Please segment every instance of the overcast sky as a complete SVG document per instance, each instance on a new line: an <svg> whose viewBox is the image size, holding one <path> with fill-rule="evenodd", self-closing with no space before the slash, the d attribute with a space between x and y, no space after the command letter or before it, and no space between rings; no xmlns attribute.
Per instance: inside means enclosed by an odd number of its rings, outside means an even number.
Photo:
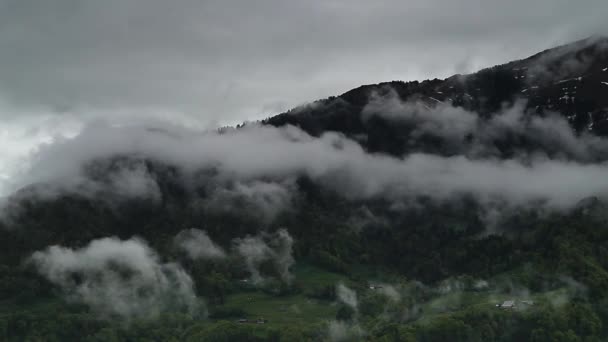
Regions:
<svg viewBox="0 0 608 342"><path fill-rule="evenodd" d="M259 118L307 101L340 93L362 84L398 79L408 80L447 76L523 57L553 45L607 31L608 2L604 0L574 1L567 0L483 1L476 0L372 1L319 0L301 1L269 0L244 1L166 0L0 0L0 96L18 107L39 106L48 111L72 111L98 110L181 113L208 121L228 122Z"/></svg>
<svg viewBox="0 0 608 342"><path fill-rule="evenodd" d="M14 161L41 142L48 141L54 136L75 134L85 121L100 118L117 121L161 118L202 127L259 119L309 101L341 93L362 84L400 79L407 80L445 77L524 57L547 48L591 35L608 33L608 0L534 0L487 1L473 0L315 0L299 1L277 0L197 0L0 0L0 165L14 165ZM0 166L0 182L7 172Z"/></svg>

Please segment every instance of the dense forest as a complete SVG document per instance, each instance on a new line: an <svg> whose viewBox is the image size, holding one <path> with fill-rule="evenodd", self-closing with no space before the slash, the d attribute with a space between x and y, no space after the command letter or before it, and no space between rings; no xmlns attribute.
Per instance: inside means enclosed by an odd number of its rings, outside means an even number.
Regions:
<svg viewBox="0 0 608 342"><path fill-rule="evenodd" d="M600 341L608 339L608 216L603 167L608 157L605 91L600 88L608 62L606 40L591 40L549 50L525 60L443 80L369 85L261 121L204 133L191 133L168 128L118 129L101 126L41 151L32 173L41 180L26 184L2 202L0 219L0 340L12 341L498 341ZM571 87L577 89L576 99L555 100ZM573 59L587 62L571 69Z"/></svg>

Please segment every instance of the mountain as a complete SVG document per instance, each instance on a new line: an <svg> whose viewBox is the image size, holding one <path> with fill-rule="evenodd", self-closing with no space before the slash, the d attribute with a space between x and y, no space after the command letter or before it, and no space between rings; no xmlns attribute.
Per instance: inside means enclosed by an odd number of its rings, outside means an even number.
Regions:
<svg viewBox="0 0 608 342"><path fill-rule="evenodd" d="M36 155L23 187L4 201L0 211L0 339L8 341L36 340L101 341L267 341L351 340L390 341L598 341L608 339L608 233L606 163L608 159L608 38L593 37L475 73L419 82L390 82L365 86L276 115L257 123L203 133L177 127L118 127L98 125L83 130L78 136L50 144Z"/></svg>
<svg viewBox="0 0 608 342"><path fill-rule="evenodd" d="M414 129L406 123L389 120L377 115L370 117L363 115L371 97L384 96L392 92L403 102L419 102L425 106L450 105L477 113L482 117L491 116L504 107L513 105L517 101L525 101L525 109L541 116L553 111L564 117L577 132L587 131L600 136L608 136L608 38L602 37L592 37L587 39L544 51L524 59L482 70L476 73L465 75L455 75L443 80L439 79L409 82L395 81L358 87L341 95L314 102L264 120L264 124L276 126L293 125L316 137L327 131L336 131L355 139L366 135L363 145L371 152L386 152L396 155L430 149L428 143L406 147L408 133Z"/></svg>

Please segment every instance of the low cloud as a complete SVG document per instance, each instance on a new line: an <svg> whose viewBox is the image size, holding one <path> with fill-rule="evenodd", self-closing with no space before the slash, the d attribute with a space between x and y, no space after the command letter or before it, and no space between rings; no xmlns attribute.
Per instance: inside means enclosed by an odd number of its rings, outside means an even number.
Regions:
<svg viewBox="0 0 608 342"><path fill-rule="evenodd" d="M195 229L183 230L174 238L174 242L179 248L187 253L190 258L194 260L201 259L219 259L227 257L225 251L219 246L212 241L205 231Z"/></svg>
<svg viewBox="0 0 608 342"><path fill-rule="evenodd" d="M441 201L453 200L463 195L473 195L483 203L499 203L506 206L541 204L552 209L572 208L578 201L590 196L604 197L608 192L608 179L604 176L608 169L608 140L587 134L576 135L564 119L554 115L539 117L527 115L521 102L487 119L477 119L476 114L444 104L432 109L423 109L417 104L403 104L389 99L387 103L397 107L392 116L403 115L416 122L415 129L444 138L457 153L443 155L415 151L399 158L366 152L358 143L338 133L328 132L316 138L292 126L277 128L251 124L242 128L203 132L170 125L164 127L137 125L116 127L100 123L87 127L75 138L58 140L39 149L31 161L31 168L17 179L21 187L31 184L42 183L53 189L91 193L90 189L103 189L106 184L92 180L84 169L94 161L115 156L135 156L141 160L149 160L176 168L178 180L187 188L208 187L202 206L210 210L239 210L248 208L266 222L291 206L295 190L294 179L303 175L349 199L364 200L380 198L399 203L422 196ZM158 198L158 185L155 177L145 165L135 164L111 177L110 188L126 196ZM514 150L512 155L506 157L496 150L496 141L506 142L509 137L517 137L516 141L528 141L533 150ZM414 106L414 114L410 114L410 106Z"/></svg>
<svg viewBox="0 0 608 342"><path fill-rule="evenodd" d="M388 227L390 224L389 220L384 216L374 213L371 209L364 205L356 209L348 221L348 226L352 228L354 232L360 233L364 228L369 227Z"/></svg>
<svg viewBox="0 0 608 342"><path fill-rule="evenodd" d="M52 246L43 251L34 252L30 259L41 274L54 284L61 288L68 300L83 303L104 317L120 317L124 319L145 318L154 318L163 312L172 311L179 311L196 314L201 312L202 307L193 290L193 282L189 275L176 263L161 263L158 254L142 240L135 238L128 240L120 240L116 238L104 238L91 241L86 247L75 249L58 246Z"/></svg>
<svg viewBox="0 0 608 342"><path fill-rule="evenodd" d="M351 308L356 311L358 310L358 302L357 295L355 291L341 283L336 286L336 295L339 301L343 303Z"/></svg>
<svg viewBox="0 0 608 342"><path fill-rule="evenodd" d="M275 236L270 242L271 248L273 251L273 260L281 279L287 283L291 283L293 276L290 272L290 267L296 262L292 254L292 250L294 241L286 229L280 229Z"/></svg>
<svg viewBox="0 0 608 342"><path fill-rule="evenodd" d="M261 274L259 268L262 263L270 258L271 254L271 250L266 244L260 236L248 236L244 238L238 238L233 240L234 246L234 250L245 260L245 264L250 275L252 281L255 285L262 283L264 279Z"/></svg>
<svg viewBox="0 0 608 342"><path fill-rule="evenodd" d="M414 139L422 134L428 133L440 136L451 142L460 142L467 134L471 134L475 131L478 124L479 118L477 114L458 107L454 107L444 103L438 105L432 104L427 104L422 101L402 101L397 93L389 87L384 95L372 94L368 103L362 111L362 116L365 121L375 115L381 116L390 120L395 120L412 125L413 129L411 135Z"/></svg>
<svg viewBox="0 0 608 342"><path fill-rule="evenodd" d="M252 282L257 285L262 283L264 280L259 268L262 263L266 261L272 261L279 276L284 283L289 283L293 280L293 276L290 272L290 268L295 262L292 253L293 239L285 229L281 229L274 234L266 234L262 233L255 236L247 236L243 238L237 238L233 240L233 250L244 259L247 269L250 274Z"/></svg>
<svg viewBox="0 0 608 342"><path fill-rule="evenodd" d="M394 302L399 302L401 299L401 295L397 289L393 286L388 284L382 284L375 290L379 293L385 296Z"/></svg>
<svg viewBox="0 0 608 342"><path fill-rule="evenodd" d="M549 81L559 81L566 78L581 76L590 68L599 55L604 55L608 54L608 40L599 36L595 36L571 44L552 49L536 55L526 72L526 79L528 83L541 83Z"/></svg>
<svg viewBox="0 0 608 342"><path fill-rule="evenodd" d="M241 181L237 181L232 184L217 186L205 200L203 205L209 210L216 212L228 212L245 210L249 214L260 219L263 222L270 222L281 212L291 207L293 194L295 189L293 182L289 180L278 182L253 180L248 182Z"/></svg>
<svg viewBox="0 0 608 342"><path fill-rule="evenodd" d="M22 183L20 190L13 195L15 200L34 197L46 200L51 200L66 194L74 194L91 199L105 200L109 205L115 205L123 200L146 200L156 202L161 201L163 195L156 177L142 158L127 159L118 155L109 155L104 158L88 161L80 165L75 169L61 177L41 182ZM37 169L38 165L31 168L29 175L34 176L45 172Z"/></svg>
<svg viewBox="0 0 608 342"><path fill-rule="evenodd" d="M157 201L161 199L162 195L156 180L149 172L147 168L141 161L132 165L122 167L117 171L109 174L109 183L110 191L122 197L131 198L143 198L150 199Z"/></svg>
<svg viewBox="0 0 608 342"><path fill-rule="evenodd" d="M360 326L358 320L358 304L357 293L342 283L339 283L336 287L336 294L337 300L352 309L355 314L352 318L347 321L341 320L333 320L328 323L327 331L327 335L330 341L346 341L359 340L363 335L363 331Z"/></svg>
<svg viewBox="0 0 608 342"><path fill-rule="evenodd" d="M362 338L363 332L359 324L353 323L352 322L336 321L335 320L329 322L327 329L327 334L330 341L338 342L345 341L349 341L358 340Z"/></svg>
<svg viewBox="0 0 608 342"><path fill-rule="evenodd" d="M504 108L489 118L481 118L479 114L460 107L453 106L448 102L428 104L419 98L403 102L395 91L389 88L384 95L373 94L362 113L363 119L368 119L372 116L379 116L405 126L404 132L408 137L408 143L413 152L424 149L425 142L420 139L427 136L440 139L444 144L445 154L465 156L470 159L511 158L513 154L522 159L544 156L548 158L560 160L571 160L584 163L608 160L608 141L586 132L576 133L565 118L556 113L546 113L545 117L526 111L526 102L522 100L518 101L512 106ZM499 149L507 145L510 153L506 155Z"/></svg>

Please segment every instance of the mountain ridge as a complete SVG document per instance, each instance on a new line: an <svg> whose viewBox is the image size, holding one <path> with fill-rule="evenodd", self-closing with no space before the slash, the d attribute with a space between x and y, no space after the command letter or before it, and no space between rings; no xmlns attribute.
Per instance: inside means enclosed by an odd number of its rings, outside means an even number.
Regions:
<svg viewBox="0 0 608 342"><path fill-rule="evenodd" d="M525 110L541 115L554 111L565 117L577 132L588 131L601 136L608 136L608 98L605 94L608 88L608 71L608 37L592 37L543 51L526 58L484 69L468 75L454 75L442 80L438 79L406 82L394 81L359 86L340 95L317 101L262 120L263 124L279 127L289 124L300 128L315 137L326 131L336 131L351 137L373 131L377 126L387 126L389 122L376 117L371 125L363 121L362 113L371 96L394 91L402 102L421 101L428 106L435 106L441 102L475 112L482 116L490 116L507 106L512 106L518 99L526 102ZM372 152L382 151L382 147L372 144L366 146ZM388 150L392 154L403 154L405 150Z"/></svg>

